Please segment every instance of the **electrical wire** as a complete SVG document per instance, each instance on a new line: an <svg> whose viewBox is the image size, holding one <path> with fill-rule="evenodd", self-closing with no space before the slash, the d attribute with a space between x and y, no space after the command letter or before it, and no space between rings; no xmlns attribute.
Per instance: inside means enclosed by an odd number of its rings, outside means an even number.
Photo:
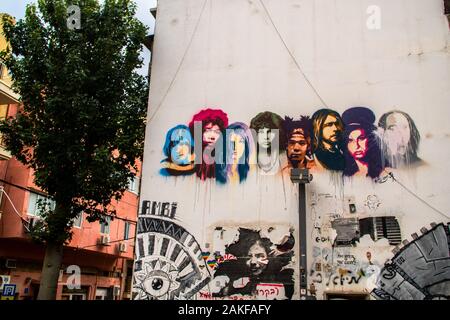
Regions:
<svg viewBox="0 0 450 320"><path fill-rule="evenodd" d="M28 232L29 231L30 231L26 224L24 224L24 222L27 223L29 222L19 213L14 204L7 193L4 189L4 186L0 186L0 193L6 196L6 197L9 201L12 207L15 214L21 219L22 223Z"/></svg>
<svg viewBox="0 0 450 320"><path fill-rule="evenodd" d="M393 173L388 171L384 170L387 174L388 175L380 179L379 183L383 183L387 181L387 177L389 177L409 193L424 204L430 208L434 211L445 217L449 219L450 217L438 209L434 207L425 200L411 190L402 183L397 179L395 177Z"/></svg>
<svg viewBox="0 0 450 320"><path fill-rule="evenodd" d="M156 107L154 112L152 116L148 119L147 123L150 123L156 115L161 107L172 88L175 82L187 55L188 52L192 44L194 37L196 34L208 0L204 0L204 1L200 14L196 23L195 27L188 44L186 48L175 73L163 97L157 107Z"/></svg>
<svg viewBox="0 0 450 320"><path fill-rule="evenodd" d="M130 238L126 239L125 238L112 241L108 242L108 244L119 242L120 242L128 240L132 240L136 238L137 237L128 237ZM84 249L90 247L94 247L99 245L97 242L96 244L80 247L75 248L78 249Z"/></svg>
<svg viewBox="0 0 450 320"><path fill-rule="evenodd" d="M303 70L295 57L292 52L287 45L284 39L278 29L269 11L265 5L263 0L259 0L270 21L279 38L298 69L302 75L305 80L312 89L319 99L323 105L329 108L328 104L327 104L318 92Z"/></svg>

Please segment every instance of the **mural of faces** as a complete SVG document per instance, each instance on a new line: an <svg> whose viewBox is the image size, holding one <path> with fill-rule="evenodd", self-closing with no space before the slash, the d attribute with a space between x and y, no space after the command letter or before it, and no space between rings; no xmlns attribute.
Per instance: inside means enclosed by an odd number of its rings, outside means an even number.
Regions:
<svg viewBox="0 0 450 320"><path fill-rule="evenodd" d="M244 182L251 168L252 150L256 150L256 158L261 174L281 172L282 167L310 168L316 167L321 169L341 172L345 176L364 175L373 179L377 178L385 167L395 168L412 164L423 163L417 154L420 141L420 134L412 118L405 112L396 110L385 113L380 117L377 129L374 114L368 107L353 107L346 110L342 115L332 109L322 109L315 111L311 118L302 115L298 121L288 117L282 118L275 113L268 111L261 112L251 119L250 127L239 121L228 126L228 116L224 111L217 109L204 109L194 115L188 126L179 125L169 130L163 150L166 157L162 162L161 175L184 175L194 173L202 180L214 177L219 184L234 181ZM195 128L201 128L201 136L202 154L194 154L194 144ZM287 164L282 164L278 151L286 151ZM191 166L196 159L194 172ZM216 158L221 159L220 163L215 163Z"/></svg>

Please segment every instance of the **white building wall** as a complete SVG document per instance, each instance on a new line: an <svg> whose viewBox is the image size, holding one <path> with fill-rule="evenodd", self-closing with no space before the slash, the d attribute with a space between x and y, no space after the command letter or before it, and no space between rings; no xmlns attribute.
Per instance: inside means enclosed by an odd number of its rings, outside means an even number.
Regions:
<svg viewBox="0 0 450 320"><path fill-rule="evenodd" d="M375 113L377 122L383 113L397 109L407 112L414 121L422 137L418 154L425 164L390 170L400 182L442 213L433 210L391 179L382 184L365 177L346 178L326 170L313 172L313 181L307 186L308 292L321 300L328 293L348 293L369 294L385 279L380 272L386 262L395 257L386 238L374 242L367 234L352 246L332 246L337 231L330 224L335 219L392 216L399 222L402 238L413 242L411 235L434 222L448 224L450 214L450 183L448 179L450 99L450 79L449 28L441 0L263 0L269 16L259 0L159 0L158 5L141 193L142 201L176 203L176 214L170 218L145 214L148 223L158 223L137 235L135 275L136 285L149 286L150 273L158 268L170 275L169 288L156 286L151 296L158 298L212 299L227 277L214 277L221 264L212 254L217 251L224 257L226 246L238 240L238 227L259 230L275 244L293 227L296 241L291 263L295 272L294 299L298 299L298 191L287 175L263 176L253 167L246 181L240 184L218 185L214 179L200 180L195 174L183 177L159 175L167 130L179 124L188 125L194 114L205 108L222 109L228 116L230 124L237 121L248 124L259 112L266 111L297 118L327 106L341 114L351 106L366 106ZM274 281L267 292L259 285L251 295L231 294L226 298L284 298L284 292ZM370 30L366 22L374 16L366 11L373 4L380 9L381 29ZM186 250L172 263L168 257L178 244ZM180 225L187 232L184 238L176 239L170 229ZM410 292L393 298L424 297L402 287L399 292ZM185 254L193 259L185 270L179 270ZM356 213L349 213L348 202L356 204ZM445 251L440 260L448 266L449 258ZM155 236L155 247L150 255L151 236ZM312 85L308 84L295 62L297 62ZM138 299L146 295L137 289ZM436 240L435 246L449 245ZM428 273L417 277L432 278ZM277 29L289 50L285 46L276 31ZM139 253L139 240L144 252ZM190 273L191 280L182 279ZM422 287L420 293L430 293Z"/></svg>

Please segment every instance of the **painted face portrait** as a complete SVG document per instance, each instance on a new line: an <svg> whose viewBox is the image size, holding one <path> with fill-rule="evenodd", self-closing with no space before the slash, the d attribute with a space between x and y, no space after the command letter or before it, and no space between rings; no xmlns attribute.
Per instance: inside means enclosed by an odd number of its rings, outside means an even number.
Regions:
<svg viewBox="0 0 450 320"><path fill-rule="evenodd" d="M237 240L230 243L225 247L225 254L234 256L237 259L225 261L219 264L214 274L214 281L226 277L226 281L214 296L222 297L237 294L254 296L260 284L277 283L282 285L286 291L285 295L289 300L292 296L294 291L294 280L293 275L294 271L289 265L292 261L293 251L289 249L285 251L286 240L279 245L275 245L269 238L261 237L260 231L243 228L239 228L238 231L239 236Z"/></svg>
<svg viewBox="0 0 450 320"><path fill-rule="evenodd" d="M330 109L319 109L312 116L313 137L311 143L315 159L320 168L336 171L340 171L344 170L345 164L345 160L343 154L343 146L342 142L343 138L344 125L341 117L338 112Z"/></svg>
<svg viewBox="0 0 450 320"><path fill-rule="evenodd" d="M411 137L411 132L408 120L405 116L399 113L393 113L386 117L386 127L384 137L384 142L386 143L389 153L394 155L397 154L403 156L407 153L409 144Z"/></svg>
<svg viewBox="0 0 450 320"><path fill-rule="evenodd" d="M275 132L272 129L268 128L264 127L266 128L259 129L258 132L258 144L260 148L266 149L270 148L276 135L275 136Z"/></svg>
<svg viewBox="0 0 450 320"><path fill-rule="evenodd" d="M179 129L172 132L171 143L172 147L170 153L171 158L173 163L181 165L185 165L191 163L192 157L191 153L192 147L191 145L192 141L190 133L188 129Z"/></svg>
<svg viewBox="0 0 450 320"><path fill-rule="evenodd" d="M184 125L177 125L169 130L166 135L165 143L163 148L163 152L166 158L161 161L163 167L160 171L160 174L164 176L171 176L188 175L193 173L194 165L194 141L188 127Z"/></svg>
<svg viewBox="0 0 450 320"><path fill-rule="evenodd" d="M287 156L290 162L295 163L293 162L299 163L304 161L309 147L310 142L309 138L305 138L303 129L294 129L288 141L287 152Z"/></svg>
<svg viewBox="0 0 450 320"><path fill-rule="evenodd" d="M268 255L264 247L258 242L257 242L252 246L250 248L248 254L249 259L247 260L246 264L250 270L250 273L254 276L258 276L260 275L264 272L267 267L268 263Z"/></svg>
<svg viewBox="0 0 450 320"><path fill-rule="evenodd" d="M375 115L369 108L359 106L347 109L342 115L343 122L345 126L344 139L344 147L345 166L343 174L348 177L355 175L369 177L373 179L377 178L384 168L382 159L382 155L380 147L380 140L376 132L376 126L374 125Z"/></svg>
<svg viewBox="0 0 450 320"><path fill-rule="evenodd" d="M366 135L365 130L361 128L361 129L354 130L349 134L347 147L350 154L354 159L358 159L358 160L362 159L366 156L368 149L368 139Z"/></svg>
<svg viewBox="0 0 450 320"><path fill-rule="evenodd" d="M311 169L314 165L314 162L311 158L311 141L312 123L310 118L306 116L300 116L299 121L289 117L285 117L284 124L284 131L286 134L286 155L288 159L288 167L285 167L283 170L290 167L301 168L307 168Z"/></svg>
<svg viewBox="0 0 450 320"><path fill-rule="evenodd" d="M236 182L242 182L245 180L250 169L250 157L253 151L253 139L252 134L247 125L243 123L237 122L232 124L225 130L225 134L221 136L221 141L216 143L216 147L221 144L223 147L222 155L218 153L219 158L224 161L216 161L216 181L219 183L224 184L231 181Z"/></svg>
<svg viewBox="0 0 450 320"><path fill-rule="evenodd" d="M328 115L325 119L325 120L322 127L322 138L324 142L331 144L336 144L338 141L342 133L342 126L336 116L330 115Z"/></svg>
<svg viewBox="0 0 450 320"><path fill-rule="evenodd" d="M201 150L195 151L195 157L198 163L196 163L196 174L202 181L211 178L215 178L216 173L215 170L215 145L222 135L221 133L228 125L228 115L220 109L212 109L208 108L202 110L195 114L189 124L189 128L192 135L195 139L195 143L203 145L202 146Z"/></svg>
<svg viewBox="0 0 450 320"><path fill-rule="evenodd" d="M219 138L221 133L221 129L218 125L211 123L207 123L204 128L203 139L203 143L207 145L214 145Z"/></svg>
<svg viewBox="0 0 450 320"><path fill-rule="evenodd" d="M230 139L232 151L232 155L233 163L236 164L240 161L238 160L242 158L244 154L246 145L245 142L245 138L241 135L234 132L230 135Z"/></svg>
<svg viewBox="0 0 450 320"><path fill-rule="evenodd" d="M418 153L421 137L419 131L410 115L402 111L394 110L386 113L381 116L378 123L380 129L383 137L383 147L384 161L388 167L396 168L404 166L408 166L414 164L415 166L424 164L423 160L419 158Z"/></svg>

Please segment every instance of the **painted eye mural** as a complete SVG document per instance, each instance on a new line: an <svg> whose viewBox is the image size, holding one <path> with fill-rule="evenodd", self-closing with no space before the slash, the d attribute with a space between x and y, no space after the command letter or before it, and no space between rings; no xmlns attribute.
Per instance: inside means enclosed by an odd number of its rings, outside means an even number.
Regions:
<svg viewBox="0 0 450 320"><path fill-rule="evenodd" d="M135 274L135 281L137 284L135 287L138 294L138 300L151 300L156 299L165 300L169 298L169 293L179 288L181 283L178 280L178 269L171 263L159 259L155 259L144 263L143 269Z"/></svg>
<svg viewBox="0 0 450 320"><path fill-rule="evenodd" d="M194 295L210 281L210 277L202 257L202 251L197 241L185 229L171 221L142 215L139 219L136 246L136 258L134 268L133 300L142 300L189 299Z"/></svg>
<svg viewBox="0 0 450 320"><path fill-rule="evenodd" d="M166 136L166 140L164 145L163 152L166 157L161 163L163 168L159 171L161 175L168 176L189 175L194 173L194 141L188 127L184 125L179 125L169 130Z"/></svg>
<svg viewBox="0 0 450 320"><path fill-rule="evenodd" d="M344 126L340 115L335 111L328 109L321 109L312 114L313 136L312 151L313 151L316 162L319 168L322 168L335 171L344 171L345 163L342 147L342 137Z"/></svg>
<svg viewBox="0 0 450 320"><path fill-rule="evenodd" d="M283 124L283 119L279 115L269 111L265 111L257 114L250 122L250 126L257 138L256 149L256 161L261 174L275 174L279 172L283 161L281 157L285 147L285 138Z"/></svg>
<svg viewBox="0 0 450 320"><path fill-rule="evenodd" d="M218 109L208 109L210 108L202 110L194 115L189 125L190 132L196 141L201 141L197 135L201 135L202 147L201 154L197 155L198 159L197 163L195 167L196 174L201 180L205 180L209 178L215 178L215 147L217 142L220 138L226 127L228 127L228 117L226 113ZM199 133L196 135L196 131Z"/></svg>
<svg viewBox="0 0 450 320"><path fill-rule="evenodd" d="M344 133L344 153L345 163L344 176L348 176L359 175L371 177L373 179L378 177L383 169L379 138L376 134L376 126L374 125L375 117L374 113L369 109L365 107L354 107L347 110L343 113L342 118L345 128Z"/></svg>
<svg viewBox="0 0 450 320"><path fill-rule="evenodd" d="M216 181L223 184L229 182L243 182L247 177L250 167L250 158L253 152L253 138L248 126L243 123L236 122L227 127L225 135L220 138L226 140L218 144L223 146L222 162L216 164Z"/></svg>
<svg viewBox="0 0 450 320"><path fill-rule="evenodd" d="M311 134L312 124L310 118L306 116L301 116L299 120L293 120L293 118L285 117L284 126L284 132L286 135L286 153L288 161L288 166L282 170L293 168L306 168L310 169L314 167L316 163L312 160L311 141Z"/></svg>
<svg viewBox="0 0 450 320"><path fill-rule="evenodd" d="M295 242L292 232L284 238L279 244L275 244L267 237L261 236L260 231L243 228L238 228L239 236L237 241L228 245L225 250L226 255L230 255L237 258L232 260L228 260L218 265L214 277L213 283L216 283L216 287L212 289L212 297L226 297L238 295L245 296L259 296L264 295L266 289L273 299L291 299L294 290L293 271L288 265L291 261L293 256L293 249Z"/></svg>
<svg viewBox="0 0 450 320"><path fill-rule="evenodd" d="M406 112L395 110L386 113L381 116L379 120L378 125L381 130L383 143L383 153L386 167L397 168L406 166L423 164L423 160L420 159L417 154L419 147L421 137L416 125L411 117Z"/></svg>

